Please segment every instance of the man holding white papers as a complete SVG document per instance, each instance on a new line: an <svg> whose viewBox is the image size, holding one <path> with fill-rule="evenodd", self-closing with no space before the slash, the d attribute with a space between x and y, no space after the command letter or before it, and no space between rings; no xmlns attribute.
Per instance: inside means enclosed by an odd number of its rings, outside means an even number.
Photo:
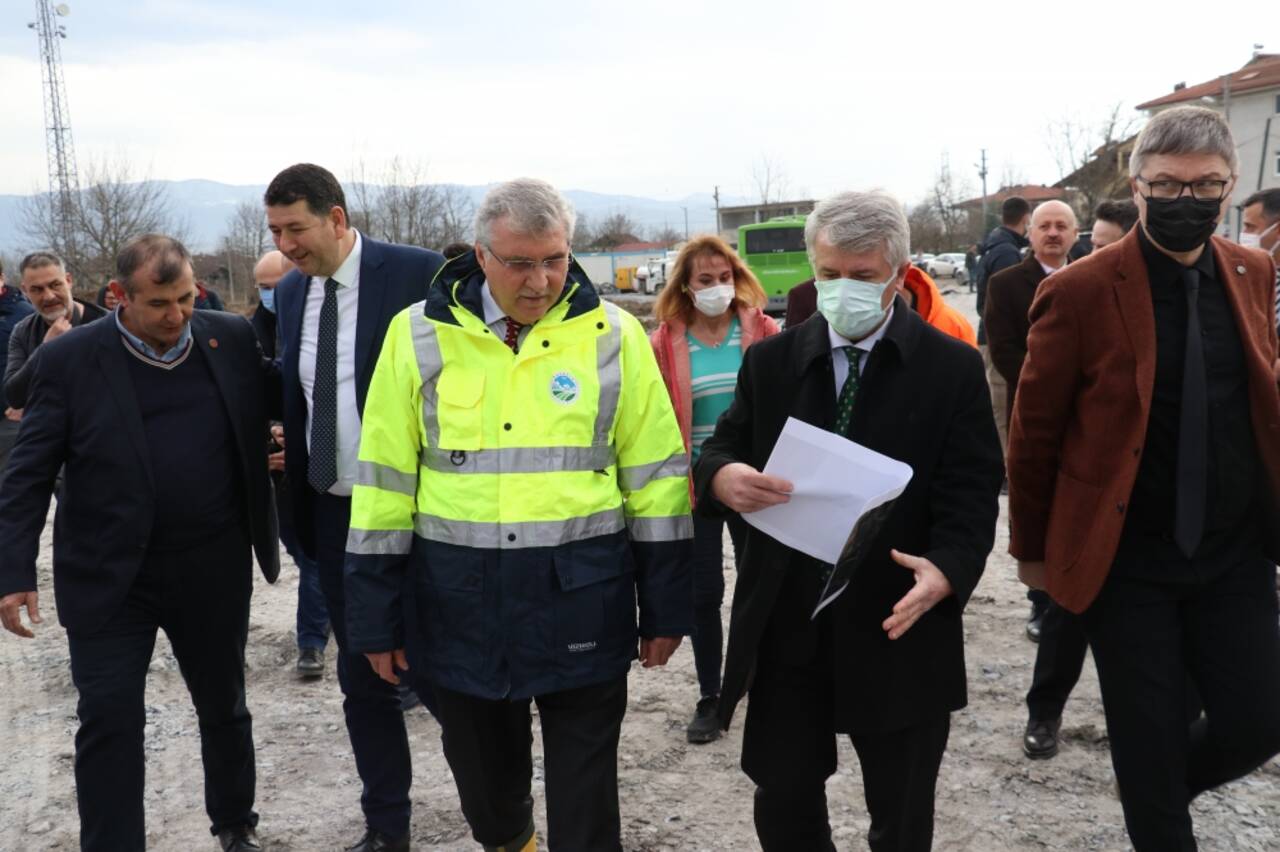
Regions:
<svg viewBox="0 0 1280 852"><path fill-rule="evenodd" d="M981 359L975 350L930 327L893 294L909 267L908 227L901 204L887 194L849 192L820 202L806 223L806 242L817 277L819 312L805 322L756 345L745 355L734 402L706 443L693 473L700 511L751 512L790 501L792 482L761 473L789 417L832 432L911 467L911 480L892 506L843 594L811 618L832 567L751 527L735 592L719 718L726 727L738 702L749 689L742 767L756 784L755 822L762 849L832 849L824 782L836 769L836 734L849 734L860 758L871 825L868 840L873 851L930 849L936 777L949 732L950 713L967 703L961 613L993 544L1003 465Z"/></svg>

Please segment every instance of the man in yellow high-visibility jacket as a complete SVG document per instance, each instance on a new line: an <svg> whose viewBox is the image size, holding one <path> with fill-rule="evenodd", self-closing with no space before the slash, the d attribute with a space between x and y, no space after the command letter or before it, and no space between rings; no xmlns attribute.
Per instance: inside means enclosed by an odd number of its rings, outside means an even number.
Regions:
<svg viewBox="0 0 1280 852"><path fill-rule="evenodd" d="M346 564L347 628L351 642L388 681L409 664L426 668L436 686L445 749L474 838L489 849L533 849L529 700L537 701L544 743L549 842L552 849L620 850L616 747L626 704L626 675L636 654L646 667L663 665L692 628L692 580L687 558L692 531L687 482L688 461L674 413L643 329L635 318L601 299L570 255L573 211L561 194L543 181L520 179L491 189L476 214L476 249L443 266L426 299L391 320L366 401ZM400 624L398 598L406 571L415 583L417 624Z"/></svg>

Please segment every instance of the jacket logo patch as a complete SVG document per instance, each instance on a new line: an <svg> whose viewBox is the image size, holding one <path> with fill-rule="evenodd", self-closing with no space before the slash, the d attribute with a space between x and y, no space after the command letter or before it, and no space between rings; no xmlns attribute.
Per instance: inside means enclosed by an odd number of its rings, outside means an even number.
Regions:
<svg viewBox="0 0 1280 852"><path fill-rule="evenodd" d="M593 650L597 647L597 641L590 641L586 642L568 643L567 650L571 653L578 653Z"/></svg>
<svg viewBox="0 0 1280 852"><path fill-rule="evenodd" d="M570 405L577 400L580 390L578 383L574 377L567 372L558 372L553 376L550 386L550 392L553 399L563 405Z"/></svg>

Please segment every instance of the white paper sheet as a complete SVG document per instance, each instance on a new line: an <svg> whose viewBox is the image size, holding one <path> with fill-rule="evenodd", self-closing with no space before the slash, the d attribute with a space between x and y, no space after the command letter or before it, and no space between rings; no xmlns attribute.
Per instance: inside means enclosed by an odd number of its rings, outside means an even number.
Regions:
<svg viewBox="0 0 1280 852"><path fill-rule="evenodd" d="M858 519L866 512L900 495L913 475L911 467L835 434L789 417L762 472L791 481L794 487L789 502L743 515L744 520L784 544L824 562L834 564L839 557Z"/></svg>

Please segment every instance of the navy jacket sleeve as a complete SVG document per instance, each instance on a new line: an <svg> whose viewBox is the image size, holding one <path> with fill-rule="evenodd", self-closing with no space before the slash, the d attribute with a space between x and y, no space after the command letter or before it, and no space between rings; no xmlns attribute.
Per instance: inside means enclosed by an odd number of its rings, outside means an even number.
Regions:
<svg viewBox="0 0 1280 852"><path fill-rule="evenodd" d="M21 409L26 405L33 371L29 364L32 351L26 346L29 334L28 324L24 322L15 328L9 339L4 378L4 396L10 408Z"/></svg>
<svg viewBox="0 0 1280 852"><path fill-rule="evenodd" d="M62 384L42 374L38 352L31 360L34 376L18 439L9 457L6 476L0 491L0 595L36 590L36 564L40 536L44 528L57 475L65 460L68 430L67 405Z"/></svg>

